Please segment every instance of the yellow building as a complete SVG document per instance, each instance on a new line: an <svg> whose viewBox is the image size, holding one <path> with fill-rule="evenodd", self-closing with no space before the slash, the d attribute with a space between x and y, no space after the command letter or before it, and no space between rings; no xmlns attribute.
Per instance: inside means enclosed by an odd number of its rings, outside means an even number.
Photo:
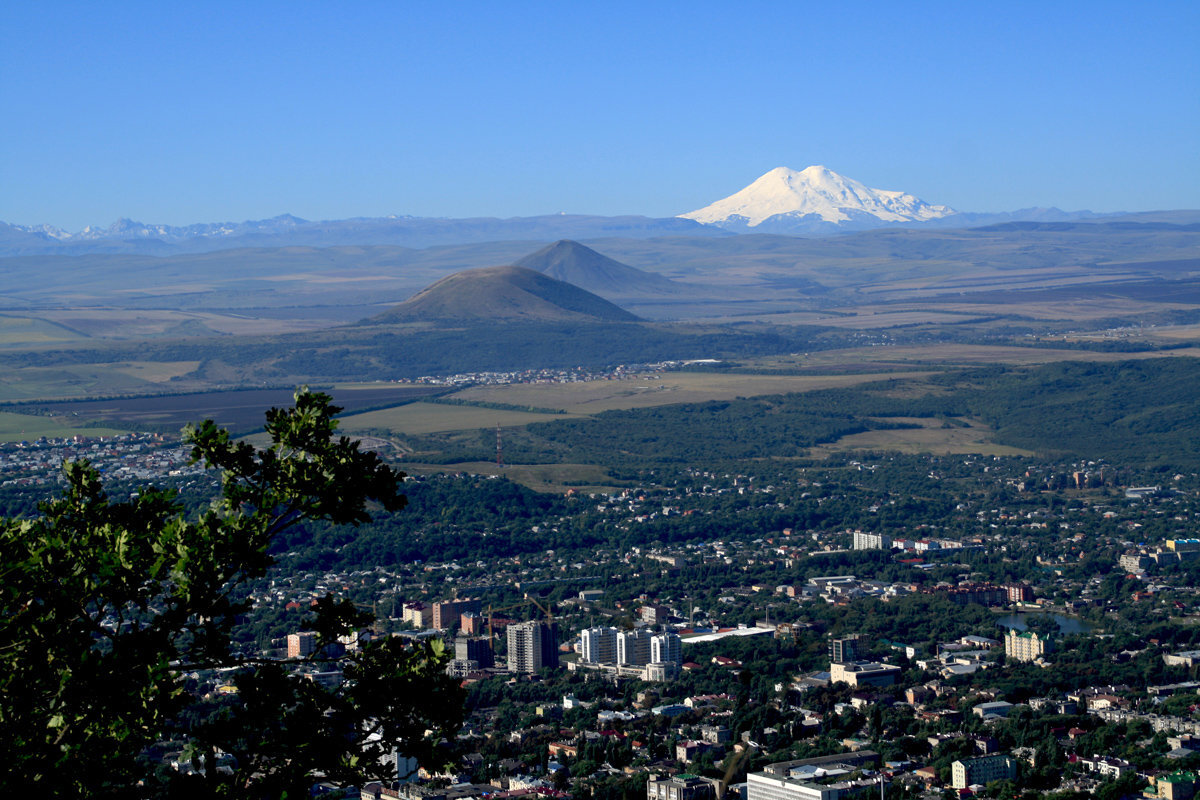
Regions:
<svg viewBox="0 0 1200 800"><path fill-rule="evenodd" d="M1018 631L1010 628L1005 635L1005 653L1007 658L1022 662L1034 662L1053 650L1051 637L1039 635L1036 631Z"/></svg>
<svg viewBox="0 0 1200 800"><path fill-rule="evenodd" d="M1006 754L994 754L952 762L952 788L963 789L975 784L984 785L995 780L1015 779L1017 775L1016 761Z"/></svg>
<svg viewBox="0 0 1200 800"><path fill-rule="evenodd" d="M1157 790L1157 796L1163 800L1191 800L1195 796L1197 777L1193 772L1178 771L1167 775L1159 775L1156 782Z"/></svg>

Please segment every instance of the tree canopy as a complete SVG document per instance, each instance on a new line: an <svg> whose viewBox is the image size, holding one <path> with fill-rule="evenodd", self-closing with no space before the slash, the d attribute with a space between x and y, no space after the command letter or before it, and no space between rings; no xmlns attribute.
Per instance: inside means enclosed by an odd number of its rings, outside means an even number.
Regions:
<svg viewBox="0 0 1200 800"><path fill-rule="evenodd" d="M0 520L0 751L7 757L2 785L13 791L38 790L51 796L220 796L307 797L315 779L345 783L388 775L382 759L397 753L433 765L439 737L452 736L463 715L459 688L442 672L447 657L439 643L409 643L393 637L356 648L338 660L345 681L331 689L298 673L295 663L234 650L230 631L251 608L249 585L267 574L271 540L308 519L355 524L368 521L371 501L392 512L404 506L399 473L346 437L337 437L330 396L301 390L292 408L268 411L266 429L272 443L263 450L235 440L209 420L186 431L194 460L221 471L220 496L191 519L172 491L148 487L121 501L106 496L98 471L84 461L65 464L66 491L30 518ZM372 620L349 603L328 596L315 605L307 627L318 635L311 665L329 669L331 646ZM224 693L201 696L196 676L222 670Z"/></svg>

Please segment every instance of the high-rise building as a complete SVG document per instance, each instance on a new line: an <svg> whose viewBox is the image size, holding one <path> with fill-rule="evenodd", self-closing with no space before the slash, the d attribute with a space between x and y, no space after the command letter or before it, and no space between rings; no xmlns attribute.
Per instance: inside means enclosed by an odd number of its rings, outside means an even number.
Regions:
<svg viewBox="0 0 1200 800"><path fill-rule="evenodd" d="M618 632L616 628L610 627L596 627L583 630L581 634L582 647L581 660L586 663L599 664L614 664L618 662L617 644L618 640Z"/></svg>
<svg viewBox="0 0 1200 800"><path fill-rule="evenodd" d="M461 636L455 639L455 661L475 661L480 668L486 669L493 666L494 660L490 641L486 638L472 638Z"/></svg>
<svg viewBox="0 0 1200 800"><path fill-rule="evenodd" d="M507 627L508 671L522 673L535 673L544 668L556 668L558 664L557 627L554 623L546 623L531 621L511 625Z"/></svg>
<svg viewBox="0 0 1200 800"><path fill-rule="evenodd" d="M646 630L641 629L630 631L622 631L617 634L616 646L617 650L617 664L622 665L643 666L651 662L651 641L653 634Z"/></svg>
<svg viewBox="0 0 1200 800"><path fill-rule="evenodd" d="M829 643L829 654L831 663L849 663L857 660L866 653L865 641L861 635L856 634L850 636L831 639Z"/></svg>
<svg viewBox="0 0 1200 800"><path fill-rule="evenodd" d="M316 650L317 636L316 632L306 631L290 634L287 638L287 654L288 658L303 658L309 656Z"/></svg>
<svg viewBox="0 0 1200 800"><path fill-rule="evenodd" d="M651 663L682 663L682 657L681 638L675 633L664 633L652 636L650 644L651 650Z"/></svg>

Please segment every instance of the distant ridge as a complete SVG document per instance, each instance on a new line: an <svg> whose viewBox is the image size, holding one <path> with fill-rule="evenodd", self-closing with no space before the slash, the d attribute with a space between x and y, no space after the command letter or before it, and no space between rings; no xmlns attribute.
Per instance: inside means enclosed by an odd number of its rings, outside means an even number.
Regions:
<svg viewBox="0 0 1200 800"><path fill-rule="evenodd" d="M446 245L501 241L526 241L538 243L567 238L648 238L660 236L729 236L722 229L675 217L662 219L632 215L608 216L560 214L509 218L429 218L406 216L310 221L286 214L271 219L241 222L206 223L183 226L146 224L122 218L108 228L90 227L74 234L47 225L23 226L0 222L0 257L24 255L119 253L158 255L205 252L246 247L391 245L418 248Z"/></svg>
<svg viewBox="0 0 1200 800"><path fill-rule="evenodd" d="M560 240L513 263L518 266L535 270L558 280L564 281L609 299L623 299L639 297L673 297L695 292L695 288L621 263L573 240Z"/></svg>
<svg viewBox="0 0 1200 800"><path fill-rule="evenodd" d="M368 320L377 323L414 322L505 322L638 321L638 317L586 290L527 268L516 266L502 266L461 271L441 279L397 306Z"/></svg>

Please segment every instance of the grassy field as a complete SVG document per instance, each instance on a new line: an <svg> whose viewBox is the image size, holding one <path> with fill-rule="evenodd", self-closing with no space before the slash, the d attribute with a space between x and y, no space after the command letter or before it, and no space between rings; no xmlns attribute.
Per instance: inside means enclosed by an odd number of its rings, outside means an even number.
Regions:
<svg viewBox="0 0 1200 800"><path fill-rule="evenodd" d="M978 312L958 312L940 308L931 309L880 307L865 307L857 309L847 309L850 313L831 314L816 312L801 312L752 315L723 319L722 322L747 322L751 321L785 325L814 325L837 328L866 330L918 325L953 324L975 321L995 314L994 309L989 315Z"/></svg>
<svg viewBox="0 0 1200 800"><path fill-rule="evenodd" d="M449 471L491 476L501 476L540 492L564 493L571 490L583 493L611 493L620 489L611 483L604 468L593 465L567 464L541 465L510 465L498 466L493 462L480 461L459 463L452 466L425 464L418 462L401 462L401 469L409 474L416 475L438 474Z"/></svg>
<svg viewBox="0 0 1200 800"><path fill-rule="evenodd" d="M112 369L117 372L150 383L159 384L187 374L197 369L201 362L197 361L155 362L140 362L125 362L112 365Z"/></svg>
<svg viewBox="0 0 1200 800"><path fill-rule="evenodd" d="M86 337L61 325L46 320L31 317L0 315L0 346L27 345L27 344L40 345L52 343L65 343L85 340Z"/></svg>
<svg viewBox="0 0 1200 800"><path fill-rule="evenodd" d="M993 431L982 423L966 420L958 420L964 427L945 423L941 420L924 418L889 418L885 421L922 426L918 428L870 431L844 437L836 442L812 448L812 455L819 457L835 452L885 450L907 453L962 454L1030 456L1031 452L987 441Z"/></svg>
<svg viewBox="0 0 1200 800"><path fill-rule="evenodd" d="M629 379L561 384L520 384L473 387L452 395L458 399L562 410L570 414L585 415L608 411L786 393L845 387L886 379L921 377L929 373L879 373L836 375L763 375L670 372Z"/></svg>
<svg viewBox="0 0 1200 800"><path fill-rule="evenodd" d="M95 400L38 403L36 407L41 410L124 426L134 430L177 431L187 423L210 419L235 432L250 431L263 425L265 412L270 408L291 406L293 399L293 389L265 389L257 390L225 391ZM380 385L369 389L340 388L331 391L335 404L350 412L409 402L441 391L436 387L401 385Z"/></svg>
<svg viewBox="0 0 1200 800"><path fill-rule="evenodd" d="M93 337L105 339L124 339L178 335L193 335L206 332L210 335L271 335L329 327L330 322L320 319L286 319L246 315L170 310L134 310L115 308L85 308L56 310L40 312L34 322L53 327L65 326ZM25 343L34 343L34 339L25 339Z"/></svg>
<svg viewBox="0 0 1200 800"><path fill-rule="evenodd" d="M340 419L340 429L346 433L386 430L401 435L418 435L485 428L521 426L535 422L541 422L569 416L463 406L416 402L404 406L345 416Z"/></svg>
<svg viewBox="0 0 1200 800"><path fill-rule="evenodd" d="M114 435L128 431L114 428L82 428L68 424L63 417L48 417L0 411L0 441L7 442L31 441L41 437L59 438L77 435L93 437Z"/></svg>
<svg viewBox="0 0 1200 800"><path fill-rule="evenodd" d="M161 387L153 382L116 368L111 364L75 364L56 367L28 367L5 370L0 380L0 402L24 401L38 399L79 397L142 393L161 391ZM169 365L147 368L147 372L160 372L172 369Z"/></svg>
<svg viewBox="0 0 1200 800"><path fill-rule="evenodd" d="M1135 359L1174 356L1200 356L1200 347L1167 351L1123 353L1063 349L959 344L939 344L937 345L870 347L815 352L794 360L796 366L812 368L834 368L852 365L856 362L897 367L917 364L952 367L957 366L983 366L997 364L1030 365L1069 361L1085 361L1108 362Z"/></svg>

